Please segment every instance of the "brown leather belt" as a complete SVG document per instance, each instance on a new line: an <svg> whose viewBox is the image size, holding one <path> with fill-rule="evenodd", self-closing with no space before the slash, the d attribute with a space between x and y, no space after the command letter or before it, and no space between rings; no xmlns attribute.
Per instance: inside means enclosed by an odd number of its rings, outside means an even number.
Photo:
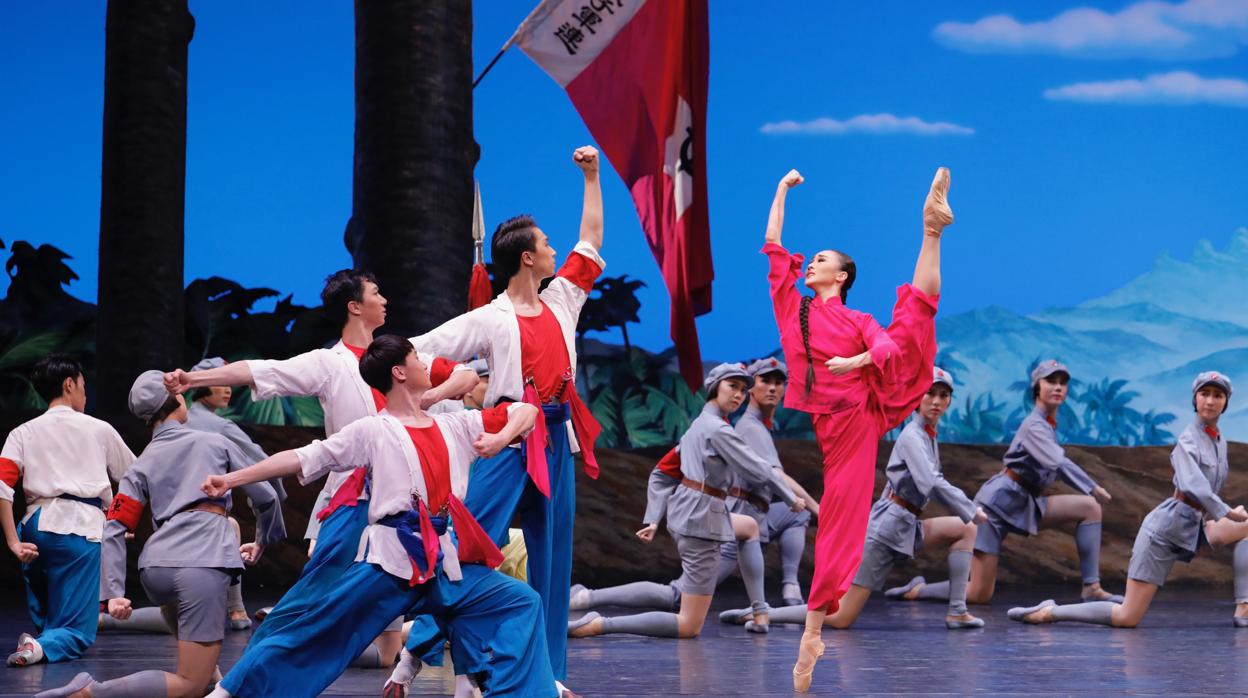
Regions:
<svg viewBox="0 0 1248 698"><path fill-rule="evenodd" d="M723 490L712 487L698 481L686 477L682 479L680 484L693 490L698 491L721 500L726 499L727 493Z"/></svg>
<svg viewBox="0 0 1248 698"><path fill-rule="evenodd" d="M1206 510L1200 502L1180 491L1176 489L1173 494L1173 498L1180 502L1185 504L1203 514L1207 514Z"/></svg>
<svg viewBox="0 0 1248 698"><path fill-rule="evenodd" d="M743 499L764 513L768 512L770 506L770 502L755 494L747 490L735 486L729 489L729 495L738 499Z"/></svg>
<svg viewBox="0 0 1248 698"><path fill-rule="evenodd" d="M228 512L224 506L210 502L201 502L183 509L181 512L198 511L216 514L223 517L228 517Z"/></svg>
<svg viewBox="0 0 1248 698"><path fill-rule="evenodd" d="M1017 483L1032 496L1040 499L1043 495L1043 491L1037 488L1031 483L1027 482L1018 472L1007 467L1002 470L1002 474L1006 476Z"/></svg>
<svg viewBox="0 0 1248 698"><path fill-rule="evenodd" d="M905 499L895 494L890 492L889 497L890 501L897 504L916 516L921 516L922 509Z"/></svg>

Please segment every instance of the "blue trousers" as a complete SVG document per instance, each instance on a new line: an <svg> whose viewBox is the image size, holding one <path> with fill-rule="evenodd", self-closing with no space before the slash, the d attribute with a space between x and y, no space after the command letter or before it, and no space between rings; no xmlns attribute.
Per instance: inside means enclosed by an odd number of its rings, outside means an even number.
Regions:
<svg viewBox="0 0 1248 698"><path fill-rule="evenodd" d="M37 511L17 530L20 541L36 544L39 555L30 563L21 566L27 592L28 609L40 644L49 663L79 659L96 638L99 602L101 544L77 535L40 532L37 525L42 511Z"/></svg>
<svg viewBox="0 0 1248 698"><path fill-rule="evenodd" d="M390 621L408 610L437 617L453 634L460 628L478 638L489 638L486 650L489 655L484 691L487 696L555 696L554 678L550 670L541 621L542 604L536 594L522 583L480 565L463 565L463 579L452 583L440 569L435 579L415 587L369 563L354 562L317 609L311 609L292 622L251 646L219 684L233 696L316 696L326 689Z"/></svg>
<svg viewBox="0 0 1248 698"><path fill-rule="evenodd" d="M550 437L546 452L552 496L545 498L528 477L522 449L508 448L492 458L479 460L474 464L464 502L486 532L500 548L509 542L508 530L515 515L519 512L528 555L528 583L541 597L544 607L545 631L551 666L557 680L566 680L566 636L571 578L573 531L575 512L575 467L566 430L569 414L566 405L544 407ZM473 673L483 660L469 637L452 637L452 656L457 674ZM437 643L437 625L432 623L417 623L409 635L407 649L417 656Z"/></svg>
<svg viewBox="0 0 1248 698"><path fill-rule="evenodd" d="M322 607L323 597L337 587L339 578L351 567L357 554L360 538L368 523L368 507L366 501L353 506L340 507L323 521L313 553L296 583L286 592L260 625L252 633L246 652L271 634L299 618L307 610Z"/></svg>

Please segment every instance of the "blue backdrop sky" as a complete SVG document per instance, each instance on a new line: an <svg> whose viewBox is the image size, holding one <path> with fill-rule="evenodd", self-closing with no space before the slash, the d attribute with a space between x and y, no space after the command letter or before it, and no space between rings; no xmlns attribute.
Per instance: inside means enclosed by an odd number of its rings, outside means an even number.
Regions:
<svg viewBox="0 0 1248 698"><path fill-rule="evenodd" d="M708 141L716 310L698 321L706 358L746 358L777 347L759 248L774 182L792 166L802 170L808 183L791 196L786 241L794 249L842 248L857 259L861 275L849 300L887 322L895 285L909 280L920 233L920 205L935 167L950 166L957 222L945 237L944 314L996 303L1021 312L1074 303L1108 292L1148 269L1163 249L1184 258L1202 236L1220 248L1248 218L1248 1L1238 0L1098 4L1013 2L852 3L711 2L711 66ZM186 279L217 275L294 294L296 302L314 305L324 275L350 263L341 240L350 209L353 114L353 23L351 2L191 1L197 25L190 52L186 222ZM0 239L52 243L70 253L81 279L69 288L77 296L94 301L96 284L105 3L0 3ZM488 227L518 212L534 213L560 250L570 249L579 217L579 177L569 152L591 139L564 92L521 52L506 54L475 92L475 132L483 154L477 169ZM634 341L653 350L667 346L667 299L626 190L613 172L606 173L608 273L643 278L641 325L629 330ZM476 1L473 58L479 71L531 8L529 2Z"/></svg>

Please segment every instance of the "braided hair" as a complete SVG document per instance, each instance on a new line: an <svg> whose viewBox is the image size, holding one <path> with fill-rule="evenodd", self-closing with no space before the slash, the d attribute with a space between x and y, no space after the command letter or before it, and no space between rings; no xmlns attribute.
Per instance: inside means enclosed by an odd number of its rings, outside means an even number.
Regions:
<svg viewBox="0 0 1248 698"><path fill-rule="evenodd" d="M809 317L809 312L813 297L802 295L799 311L799 322L807 364L804 389L807 397L811 391L816 378L810 340Z"/></svg>

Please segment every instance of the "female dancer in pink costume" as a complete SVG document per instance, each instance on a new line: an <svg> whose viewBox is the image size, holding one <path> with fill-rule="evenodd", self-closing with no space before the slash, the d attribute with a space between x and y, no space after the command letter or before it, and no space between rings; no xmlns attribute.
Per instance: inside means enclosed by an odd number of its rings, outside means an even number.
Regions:
<svg viewBox="0 0 1248 698"><path fill-rule="evenodd" d="M787 191L805 181L795 169L780 181L770 212L763 252L768 256L770 289L785 358L792 371L785 406L810 413L823 455L824 481L807 618L793 674L795 691L808 691L815 663L825 650L820 635L826 613L836 610L860 563L869 516L878 445L881 436L912 413L929 388L936 351L934 321L940 290L940 235L954 219L946 199L950 180L948 169L938 169L923 209L924 235L912 282L899 288L891 326L886 331L870 315L847 308L844 303L857 271L849 256L834 250L819 251L805 269L804 282L817 296L804 298L796 288L805 259L780 246Z"/></svg>

